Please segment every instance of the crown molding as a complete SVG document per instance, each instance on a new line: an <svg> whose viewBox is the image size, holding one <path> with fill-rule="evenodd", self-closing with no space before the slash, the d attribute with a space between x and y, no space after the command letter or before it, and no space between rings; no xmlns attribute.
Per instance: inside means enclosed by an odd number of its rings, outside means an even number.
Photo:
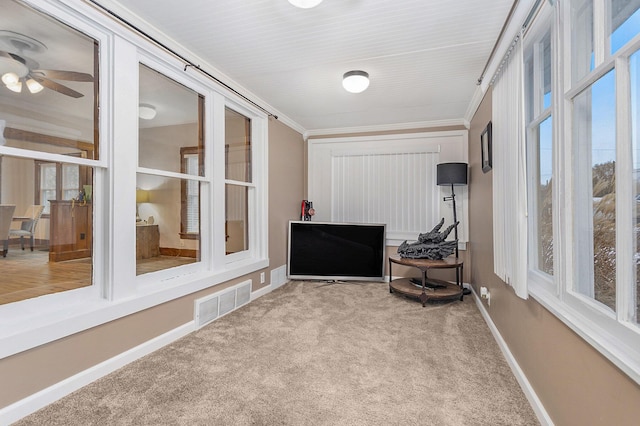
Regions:
<svg viewBox="0 0 640 426"><path fill-rule="evenodd" d="M308 139L309 137L318 136L358 133L409 130L427 128L445 127L454 126L464 126L467 130L470 126L470 122L463 118L458 119L453 119L429 121L404 123L378 125L368 126L319 129L307 130L304 134L304 138Z"/></svg>

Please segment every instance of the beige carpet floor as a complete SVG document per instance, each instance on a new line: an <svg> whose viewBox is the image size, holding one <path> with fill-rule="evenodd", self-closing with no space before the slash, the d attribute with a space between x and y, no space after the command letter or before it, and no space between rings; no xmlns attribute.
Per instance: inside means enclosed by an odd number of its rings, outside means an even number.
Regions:
<svg viewBox="0 0 640 426"><path fill-rule="evenodd" d="M20 421L17 425L510 425L538 425L537 419L472 299L427 305L389 293L387 283L328 283L294 281L191 334L97 381Z"/></svg>

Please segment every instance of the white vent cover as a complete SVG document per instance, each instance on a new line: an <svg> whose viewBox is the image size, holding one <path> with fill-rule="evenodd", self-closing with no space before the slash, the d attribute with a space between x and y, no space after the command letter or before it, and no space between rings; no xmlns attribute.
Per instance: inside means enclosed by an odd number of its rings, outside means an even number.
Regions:
<svg viewBox="0 0 640 426"><path fill-rule="evenodd" d="M220 295L220 315L224 315L232 311L235 307L235 291L230 291Z"/></svg>
<svg viewBox="0 0 640 426"><path fill-rule="evenodd" d="M235 286L202 298L195 300L194 315L196 330L206 325L216 319L236 309L249 302L251 298L251 281L249 280Z"/></svg>
<svg viewBox="0 0 640 426"><path fill-rule="evenodd" d="M245 285L240 287L239 287L236 292L236 307L239 307L249 302L251 297L251 286L249 285Z"/></svg>
<svg viewBox="0 0 640 426"><path fill-rule="evenodd" d="M218 305L219 299L217 295L213 295L208 297L199 299L195 301L195 316L196 328L199 328L213 321L218 317Z"/></svg>

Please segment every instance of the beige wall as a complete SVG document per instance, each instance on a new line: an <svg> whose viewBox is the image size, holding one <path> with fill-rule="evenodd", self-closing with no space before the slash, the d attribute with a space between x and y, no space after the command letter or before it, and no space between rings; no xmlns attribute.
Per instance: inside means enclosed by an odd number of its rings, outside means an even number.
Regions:
<svg viewBox="0 0 640 426"><path fill-rule="evenodd" d="M286 227L289 219L297 219L299 205L303 190L303 143L302 136L279 122L272 119L269 123L269 242L270 267L254 273L111 322L0 360L0 408L7 406L126 351L193 320L193 300L252 278L254 291L261 287L259 279L260 272L265 272L266 278L265 286L269 284L269 271L286 263Z"/></svg>
<svg viewBox="0 0 640 426"><path fill-rule="evenodd" d="M469 190L470 230L470 247L467 265L471 273L471 282L478 293L480 285L488 287L491 293L491 305L485 307L553 421L557 425L627 425L638 424L640 417L640 386L633 381L563 323L533 299L523 300L517 297L514 292L493 273L492 182L492 172L483 174L481 166L480 134L491 119L491 92L487 93L471 123L469 141L470 186Z"/></svg>
<svg viewBox="0 0 640 426"><path fill-rule="evenodd" d="M304 197L305 187L304 173L306 168L305 145L302 135L271 117L269 124L269 218L270 225L269 232L269 252L271 269L285 265L287 261L287 244L288 224L289 220L300 220L300 207L301 201Z"/></svg>

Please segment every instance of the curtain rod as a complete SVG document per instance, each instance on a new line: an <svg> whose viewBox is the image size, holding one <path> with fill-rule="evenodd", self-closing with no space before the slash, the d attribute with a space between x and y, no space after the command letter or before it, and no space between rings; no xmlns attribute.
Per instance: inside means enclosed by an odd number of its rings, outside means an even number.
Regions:
<svg viewBox="0 0 640 426"><path fill-rule="evenodd" d="M484 79L485 74L492 59L511 19L519 3L519 0L515 0L509 12L491 52L478 80L476 85L480 85ZM526 29L538 10L540 5L543 0L536 0L533 6L529 12L522 26L522 29ZM503 57L502 62L509 56L514 44L520 36L521 32L518 32L518 34L512 42L510 47ZM553 6L554 0L549 0Z"/></svg>
<svg viewBox="0 0 640 426"><path fill-rule="evenodd" d="M186 58L138 27L109 9L94 0L86 0L103 11L115 18L119 21L162 48L176 57L185 63L183 71L186 71L188 67L193 67L227 89L245 100L277 120L278 116L274 114L229 85L221 80Z"/></svg>

